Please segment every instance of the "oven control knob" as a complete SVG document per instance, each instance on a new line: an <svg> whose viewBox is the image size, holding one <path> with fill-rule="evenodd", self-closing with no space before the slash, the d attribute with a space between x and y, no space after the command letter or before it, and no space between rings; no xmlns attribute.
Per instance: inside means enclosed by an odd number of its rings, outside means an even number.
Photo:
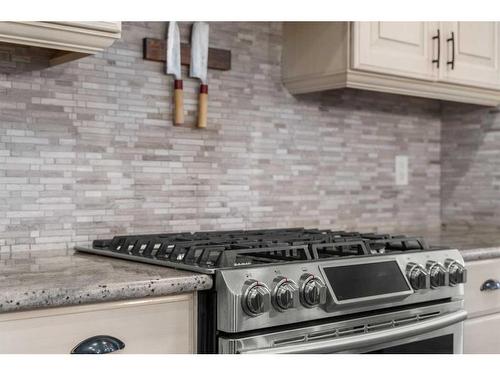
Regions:
<svg viewBox="0 0 500 375"><path fill-rule="evenodd" d="M430 277L428 272L420 265L416 263L410 262L412 263L408 263L406 270L407 276L411 285L414 290L428 289L430 286Z"/></svg>
<svg viewBox="0 0 500 375"><path fill-rule="evenodd" d="M448 272L449 276L449 285L454 286L458 284L465 283L467 279L467 271L464 266L455 260L451 259L447 259L445 262L445 267Z"/></svg>
<svg viewBox="0 0 500 375"><path fill-rule="evenodd" d="M276 285L274 289L273 297L273 302L274 306L277 310L282 311L292 308L297 307L299 298L299 290L295 282L284 277L279 277L275 279Z"/></svg>
<svg viewBox="0 0 500 375"><path fill-rule="evenodd" d="M270 291L266 285L255 280L248 280L245 282L242 301L242 308L248 315L253 316L257 316L266 312L270 310Z"/></svg>
<svg viewBox="0 0 500 375"><path fill-rule="evenodd" d="M446 270L440 263L433 261L429 261L427 264L427 270L429 274L430 280L430 284L431 288L436 288L446 286L448 285L448 274Z"/></svg>
<svg viewBox="0 0 500 375"><path fill-rule="evenodd" d="M312 307L326 303L326 294L327 292L326 287L322 280L315 276L311 274L305 274L301 276L300 289L300 298L303 305L307 307Z"/></svg>

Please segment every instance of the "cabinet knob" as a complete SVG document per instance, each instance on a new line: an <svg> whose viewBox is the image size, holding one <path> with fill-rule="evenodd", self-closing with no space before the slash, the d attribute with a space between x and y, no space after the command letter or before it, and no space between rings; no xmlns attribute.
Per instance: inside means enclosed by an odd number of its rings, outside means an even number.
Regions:
<svg viewBox="0 0 500 375"><path fill-rule="evenodd" d="M492 279L488 279L481 285L480 290L483 291L491 291L495 290L500 289L500 281Z"/></svg>
<svg viewBox="0 0 500 375"><path fill-rule="evenodd" d="M122 341L114 337L110 336L103 335L99 335L88 338L79 343L71 352L71 354L105 354L114 352L122 349L126 346Z"/></svg>

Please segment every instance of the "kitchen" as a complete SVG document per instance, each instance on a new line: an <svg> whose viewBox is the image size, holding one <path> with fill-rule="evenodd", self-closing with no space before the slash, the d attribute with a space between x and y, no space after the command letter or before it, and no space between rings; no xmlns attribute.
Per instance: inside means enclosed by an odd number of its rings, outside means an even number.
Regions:
<svg viewBox="0 0 500 375"><path fill-rule="evenodd" d="M0 180L2 199L0 251L2 290L0 305L0 353L56 353L85 352L150 353L255 352L278 348L304 350L301 336L286 337L275 347L254 348L250 342L229 342L217 328L215 289L221 297L223 288L254 297L257 305L234 303L245 318L222 330L266 328L252 325L276 309L277 326L336 316L337 312L315 308L341 292L331 289L327 268L311 279L301 280L302 269L290 282L287 275L274 286L255 277L230 270L220 259L189 262L190 252L165 259L141 256L152 242L137 243L145 238L107 240L126 235L178 234L174 241L209 241L211 248L241 239L292 245L293 249L272 248L274 252L286 251L301 262L329 253L317 241L341 243L332 247L348 256L327 264L358 265L358 259L397 259L398 265L415 262L415 269L387 270L395 281L401 275L401 289L377 307L430 303L426 296L435 295L439 305L453 306L453 324L440 322L440 331L453 336L441 353L499 353L499 274L497 116L499 103L498 28L497 22L325 22L321 23L255 22L208 22L209 48L220 53L223 69L208 57L208 114L205 127L199 128L200 80L192 75L190 58L184 58L179 78L165 72L169 21L71 23L30 22L37 31L30 35L55 44L64 42L43 33L44 27L58 27L57 37L92 31L103 38L99 51L79 40L79 51L53 52L53 48L28 44L24 22L2 22L13 39L0 45L0 126ZM351 342L334 350L347 353L386 350L387 342L354 347ZM178 22L180 42L190 48L193 22ZM175 92L182 87L184 121L175 122ZM161 41L161 57L149 58L147 40ZM282 310L297 310L301 317L285 318ZM270 299L284 286L283 302ZM242 292L241 288L248 278L257 281ZM391 36L375 40L374 30ZM406 235L405 239L366 234ZM414 284L407 272L422 275ZM477 34L491 43L475 43ZM430 285L432 272L437 272L436 285ZM300 294L310 287L312 299ZM422 341L432 338L428 327ZM172 238L164 235L165 240L165 252ZM411 321L408 327L428 323ZM310 39L326 38L316 45ZM355 313L367 310L361 303ZM414 319L424 321L425 311ZM181 77L182 86L173 83Z"/></svg>

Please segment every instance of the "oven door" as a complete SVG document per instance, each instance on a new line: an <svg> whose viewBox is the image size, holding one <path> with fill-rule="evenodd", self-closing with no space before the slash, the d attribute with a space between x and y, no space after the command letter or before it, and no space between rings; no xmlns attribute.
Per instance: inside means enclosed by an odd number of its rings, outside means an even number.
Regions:
<svg viewBox="0 0 500 375"><path fill-rule="evenodd" d="M219 352L224 353L258 354L273 353L279 354L322 353L380 353L397 354L401 353L414 354L444 354L463 353L463 322L467 315L460 302L425 307L324 324L269 333L236 338L219 338Z"/></svg>

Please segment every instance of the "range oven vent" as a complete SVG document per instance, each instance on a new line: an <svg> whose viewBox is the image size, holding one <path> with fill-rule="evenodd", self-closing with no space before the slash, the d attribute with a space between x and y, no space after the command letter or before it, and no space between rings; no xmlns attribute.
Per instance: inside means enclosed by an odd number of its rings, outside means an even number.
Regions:
<svg viewBox="0 0 500 375"><path fill-rule="evenodd" d="M398 319L358 325L350 327L343 327L332 329L325 329L324 331L314 332L302 335L295 336L288 338L277 340L273 342L273 347L278 347L288 345L295 343L331 339L339 337L344 337L368 333L371 332L403 326L435 317L441 314L440 310L428 313L417 314Z"/></svg>

